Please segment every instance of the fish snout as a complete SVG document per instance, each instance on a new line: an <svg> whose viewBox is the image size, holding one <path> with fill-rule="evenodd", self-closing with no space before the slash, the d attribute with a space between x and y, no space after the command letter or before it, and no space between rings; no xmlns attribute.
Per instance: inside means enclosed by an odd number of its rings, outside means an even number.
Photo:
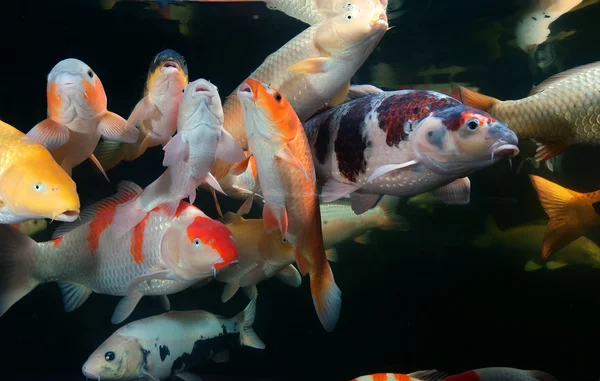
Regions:
<svg viewBox="0 0 600 381"><path fill-rule="evenodd" d="M507 159L511 159L516 156L520 152L517 146L519 141L517 135L513 131L509 129L507 125L498 121L495 125L490 128L489 132L490 136L496 138L496 141L491 145L490 150L494 158L495 157L499 157Z"/></svg>
<svg viewBox="0 0 600 381"><path fill-rule="evenodd" d="M96 380L98 379L98 376L89 371L86 364L85 363L82 367L82 372L85 377L89 379Z"/></svg>
<svg viewBox="0 0 600 381"><path fill-rule="evenodd" d="M56 77L54 81L57 86L62 87L73 87L81 83L81 79L77 76L70 73L61 73L56 76Z"/></svg>
<svg viewBox="0 0 600 381"><path fill-rule="evenodd" d="M162 68L173 68L178 69L178 63L173 60L168 60L164 62L162 66L164 67Z"/></svg>
<svg viewBox="0 0 600 381"><path fill-rule="evenodd" d="M254 96L253 91L250 85L245 82L238 87L237 94L238 97L245 98L253 99Z"/></svg>

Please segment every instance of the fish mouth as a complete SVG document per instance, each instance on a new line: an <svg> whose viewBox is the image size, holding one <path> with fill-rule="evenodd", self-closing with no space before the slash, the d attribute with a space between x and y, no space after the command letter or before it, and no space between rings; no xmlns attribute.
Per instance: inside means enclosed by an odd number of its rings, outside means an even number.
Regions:
<svg viewBox="0 0 600 381"><path fill-rule="evenodd" d="M210 95L212 94L211 90L208 86L200 84L201 85L196 85L194 89L194 94L197 95Z"/></svg>
<svg viewBox="0 0 600 381"><path fill-rule="evenodd" d="M502 142L505 144L501 144L498 146L493 148L492 153L492 158L498 157L509 160L513 158L518 155L520 151L519 150L517 146L513 144L509 144Z"/></svg>
<svg viewBox="0 0 600 381"><path fill-rule="evenodd" d="M251 87L245 82L238 87L237 94L239 98L244 98L253 99L253 92Z"/></svg>
<svg viewBox="0 0 600 381"><path fill-rule="evenodd" d="M373 28L377 26L381 26L387 28L388 26L388 18L385 10L384 9L374 16L369 25Z"/></svg>
<svg viewBox="0 0 600 381"><path fill-rule="evenodd" d="M162 65L163 68L168 69L172 68L173 69L179 69L178 63L172 60L166 60Z"/></svg>
<svg viewBox="0 0 600 381"><path fill-rule="evenodd" d="M82 372L83 374L87 379L98 380L100 379L100 377L86 370L84 365L83 369L82 367Z"/></svg>
<svg viewBox="0 0 600 381"><path fill-rule="evenodd" d="M54 217L53 219L57 221L68 222L72 222L76 220L79 216L81 211L77 210L69 210L67 211L62 213Z"/></svg>

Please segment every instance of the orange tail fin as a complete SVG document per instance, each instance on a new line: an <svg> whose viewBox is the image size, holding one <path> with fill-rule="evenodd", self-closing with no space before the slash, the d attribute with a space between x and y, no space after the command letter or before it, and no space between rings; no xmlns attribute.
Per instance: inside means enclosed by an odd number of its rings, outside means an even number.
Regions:
<svg viewBox="0 0 600 381"><path fill-rule="evenodd" d="M495 98L487 96L464 87L460 86L459 85L458 90L459 100L465 105L485 111L490 112L493 106L501 102L501 101Z"/></svg>
<svg viewBox="0 0 600 381"><path fill-rule="evenodd" d="M335 282L329 262L326 259L321 266L312 266L309 274L311 290L315 307L320 320L325 330L331 332L334 330L340 315L341 307L341 292Z"/></svg>
<svg viewBox="0 0 600 381"><path fill-rule="evenodd" d="M583 194L564 188L541 177L533 175L529 175L533 185L537 192L540 202L549 218L548 226L545 232L544 239L542 246L542 259L547 260L551 254L559 250L580 237L583 233L581 226L577 221L577 217L571 211L574 205L573 201L579 198Z"/></svg>

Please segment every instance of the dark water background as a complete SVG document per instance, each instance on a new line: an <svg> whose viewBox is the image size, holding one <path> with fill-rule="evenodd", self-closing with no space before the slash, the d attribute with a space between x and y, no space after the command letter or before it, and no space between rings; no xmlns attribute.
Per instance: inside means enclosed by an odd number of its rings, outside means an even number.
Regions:
<svg viewBox="0 0 600 381"><path fill-rule="evenodd" d="M266 345L267 349L237 348L226 365L208 362L197 367L195 373L267 377L276 380L317 380L346 381L359 375L378 372L408 373L415 370L436 368L451 373L489 366L503 366L547 371L562 381L591 381L600 378L598 367L599 270L572 265L555 271L523 272L524 258L520 254L493 248L475 250L468 242L483 231L483 221L491 213L502 229L546 217L526 174L532 169L528 166L518 175L504 162L473 175L470 206L436 208L434 215L402 205L401 213L410 221L412 231L400 233L374 232L370 246L351 242L339 245L340 261L331 265L343 296L342 314L335 333L324 332L314 311L307 277L299 289L292 289L273 279L260 284L255 329ZM262 4L196 4L191 39L180 36L176 22L169 21L135 3L118 4L112 11L103 11L95 1L4 1L1 9L0 118L25 132L46 117L46 75L62 58L77 57L92 67L105 85L109 110L127 117L141 96L150 59L162 49L171 48L186 56L191 80L208 78L220 88L223 99L269 55L307 26L279 12L270 11ZM369 82L369 66L383 61L400 67L401 79L406 84L423 82L413 74L421 66L478 66L484 69L458 74L455 80L470 82L483 92L501 99L519 99L548 75L529 73L526 54L506 44L512 35L501 38L503 58L491 62L485 45L476 35L491 23L508 17L518 9L507 1L456 1L406 0L407 14L391 23L397 27L388 32L356 78L358 83ZM109 322L119 298L95 294L78 310L65 314L57 285L48 283L37 288L0 318L2 353L0 380L82 380L81 365L98 345L118 327ZM119 180L131 180L144 188L162 172L160 147L154 147L133 163L123 163L109 172L110 184L94 171L89 161L74 169L74 173L83 206L113 194ZM552 31L576 29L577 35L556 43L563 48L566 68L600 60L599 5L565 15L552 25ZM578 146L567 151L559 183L581 192L600 188L598 149ZM203 309L228 316L238 313L248 301L241 291L227 304L220 303L221 284L214 282L204 288L189 290L170 296L172 309ZM127 322L164 312L157 299L144 297ZM199 190L196 204L213 217L217 217L211 195ZM221 207L235 211L240 203L221 198ZM46 240L56 224L35 239ZM557 177L548 171L539 173L556 182Z"/></svg>

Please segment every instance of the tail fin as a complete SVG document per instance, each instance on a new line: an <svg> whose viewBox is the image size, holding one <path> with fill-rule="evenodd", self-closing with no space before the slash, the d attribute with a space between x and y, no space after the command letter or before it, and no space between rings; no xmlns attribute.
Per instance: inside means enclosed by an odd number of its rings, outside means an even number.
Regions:
<svg viewBox="0 0 600 381"><path fill-rule="evenodd" d="M479 248L483 248L488 247L493 245L496 238L500 231L492 215L489 215L486 219L485 223L484 234L477 237L472 241L472 246Z"/></svg>
<svg viewBox="0 0 600 381"><path fill-rule="evenodd" d="M459 85L458 90L459 100L465 105L485 111L490 112L493 107L502 101L495 98L487 96L464 87L460 86Z"/></svg>
<svg viewBox="0 0 600 381"><path fill-rule="evenodd" d="M540 202L549 218L549 223L544 235L544 240L542 244L542 259L547 260L551 254L562 248L578 238L583 234L581 227L574 220L572 216L570 216L574 201L583 194L566 189L539 176L529 175L533 185L537 192Z"/></svg>
<svg viewBox="0 0 600 381"><path fill-rule="evenodd" d="M426 370L413 372L408 374L411 380L418 381L441 381L445 378L449 376L449 373L441 372L435 369L431 370Z"/></svg>
<svg viewBox="0 0 600 381"><path fill-rule="evenodd" d="M37 244L34 240L17 230L7 225L0 225L0 317L14 304L34 289L39 283L33 276L34 257Z"/></svg>
<svg viewBox="0 0 600 381"><path fill-rule="evenodd" d="M252 327L255 319L256 309L256 300L252 300L245 309L241 313L236 316L236 318L240 324L240 338L241 344L247 346L259 349L264 349L265 345L257 335L254 331Z"/></svg>
<svg viewBox="0 0 600 381"><path fill-rule="evenodd" d="M331 332L334 330L340 315L341 309L341 292L335 282L334 277L329 263L326 259L323 265L318 268L315 266L311 266L310 273L310 283L313 300L320 321L326 331Z"/></svg>
<svg viewBox="0 0 600 381"><path fill-rule="evenodd" d="M410 226L408 222L404 217L400 216L397 212L400 198L398 197L386 195L380 201L377 205L377 207L383 210L385 218L381 222L381 229L387 230L402 231L406 231L410 230Z"/></svg>
<svg viewBox="0 0 600 381"><path fill-rule="evenodd" d="M113 168L119 164L123 160L125 156L125 144L117 141L109 140L104 140L99 143L94 151L94 155L100 163L104 170L107 171Z"/></svg>

